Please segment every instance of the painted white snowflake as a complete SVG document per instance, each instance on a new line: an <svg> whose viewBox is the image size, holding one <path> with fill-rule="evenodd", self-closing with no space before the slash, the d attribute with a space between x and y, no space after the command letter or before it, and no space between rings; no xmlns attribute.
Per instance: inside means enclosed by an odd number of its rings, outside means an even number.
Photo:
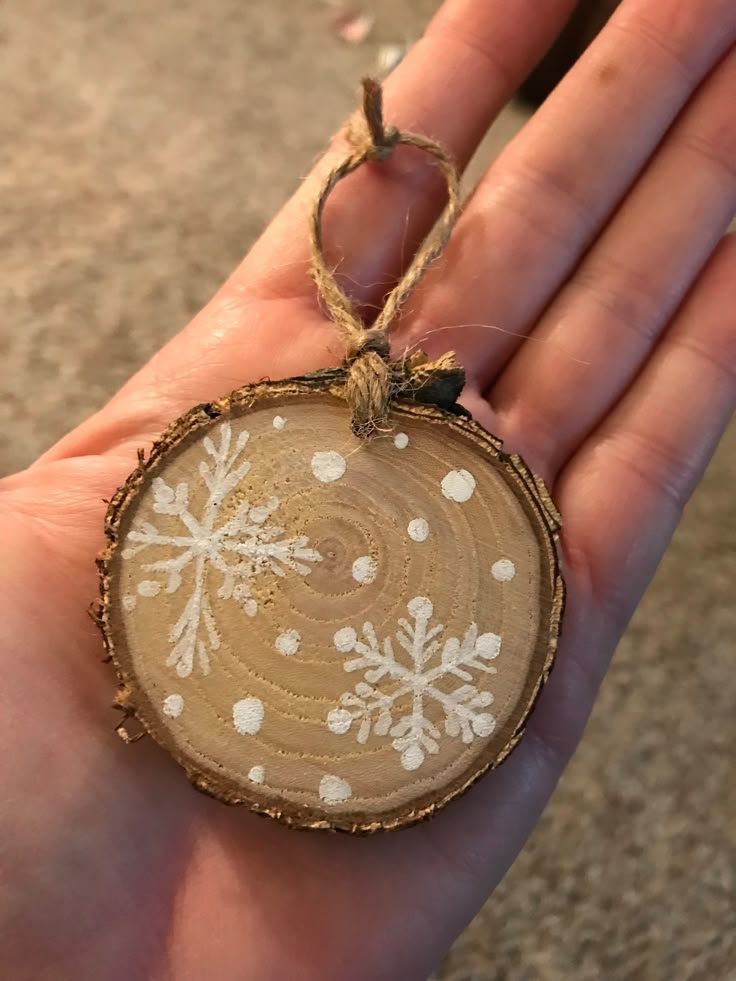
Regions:
<svg viewBox="0 0 736 981"><path fill-rule="evenodd" d="M430 625L434 611L432 602L427 597L415 597L406 605L413 623L402 617L394 637L388 637L380 644L373 625L367 621L363 626L361 639L352 627L342 627L334 636L335 647L341 654L356 653L344 666L346 672L361 671L365 678L340 697L340 705L329 712L326 725L334 734L344 735L357 723L357 741L364 744L372 732L379 737L392 736L392 746L401 756L401 764L405 770L419 769L428 754L438 753L442 732L426 713L430 702L438 703L444 717L444 732L451 737L460 737L467 745L477 737L488 737L495 728L496 720L486 709L493 701L492 693L478 688L474 680L478 674L496 674L496 668L491 663L500 653L501 638L493 633L480 634L475 623L469 626L462 641L455 637L440 640L445 628L443 624ZM397 703L407 696L411 697L411 707L398 717ZM407 656L396 657L394 639ZM452 688L455 678L463 682Z"/></svg>
<svg viewBox="0 0 736 981"><path fill-rule="evenodd" d="M306 577L311 571L309 563L319 562L321 557L305 536L285 537L285 529L270 522L280 503L276 496L256 507L246 500L240 502L231 516L219 520L223 503L249 472L251 464L242 458L250 433L242 431L233 447L231 424L222 422L218 447L208 435L203 441L207 456L199 465L199 476L209 492L201 516L196 518L189 505L190 485L184 481L172 488L160 476L153 479L154 513L176 517L182 526L179 534L164 534L148 521L128 532L123 558L129 559L146 549L162 546L178 551L174 557L156 560L141 566L145 572L164 576L166 593L175 594L183 584L183 571L192 565L192 591L179 617L168 634L171 648L167 661L181 678L190 675L196 661L204 674L210 672L210 654L220 648L220 640L208 589L209 571L219 573L221 580L217 593L218 598L238 602L248 616L256 616L258 605L252 591L253 581L258 575L269 572L283 577L290 570ZM140 581L137 591L140 596L156 596L164 585L155 579Z"/></svg>

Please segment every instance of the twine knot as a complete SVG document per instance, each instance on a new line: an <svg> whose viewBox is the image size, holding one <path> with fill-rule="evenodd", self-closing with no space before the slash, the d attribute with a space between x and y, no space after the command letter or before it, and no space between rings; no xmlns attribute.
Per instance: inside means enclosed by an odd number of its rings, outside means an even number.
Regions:
<svg viewBox="0 0 736 981"><path fill-rule="evenodd" d="M375 351L369 349L358 356L350 365L346 383L345 395L353 413L351 425L354 435L364 439L385 428L393 391L392 369L388 362Z"/></svg>
<svg viewBox="0 0 736 981"><path fill-rule="evenodd" d="M374 352L384 360L388 360L390 356L390 343L387 334L381 330L373 328L362 330L359 335L354 335L347 341L345 360L349 365L368 352Z"/></svg>
<svg viewBox="0 0 736 981"><path fill-rule="evenodd" d="M373 144L368 152L368 159L372 162L384 162L390 158L398 141L399 131L394 129L386 134L383 142Z"/></svg>
<svg viewBox="0 0 736 981"><path fill-rule="evenodd" d="M437 142L415 134L405 133L384 123L382 88L378 81L368 78L363 80L363 111L359 126L351 126L347 137L354 151L328 175L314 208L311 221L312 273L325 306L346 341L345 363L347 370L345 395L351 409L353 432L364 440L386 428L391 401L401 393L457 412L456 400L464 385L464 372L451 355L430 364L422 354L401 362L391 362L389 333L403 305L430 265L441 253L449 237L459 211L460 196L457 169ZM434 157L447 183L448 201L434 230L414 257L403 277L389 294L372 327L367 327L325 262L322 239L322 222L325 203L334 186L364 163L387 161L398 144L415 146Z"/></svg>
<svg viewBox="0 0 736 981"><path fill-rule="evenodd" d="M379 82L374 79L366 78L363 82L363 119L367 133L369 144L365 149L367 159L373 162L381 162L389 159L401 136L400 130L393 126L386 128L383 117L383 101L382 88Z"/></svg>

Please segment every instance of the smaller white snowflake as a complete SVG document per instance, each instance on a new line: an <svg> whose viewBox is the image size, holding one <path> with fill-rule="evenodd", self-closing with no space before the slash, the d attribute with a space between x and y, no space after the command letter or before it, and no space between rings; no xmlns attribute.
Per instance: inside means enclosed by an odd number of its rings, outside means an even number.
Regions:
<svg viewBox="0 0 736 981"><path fill-rule="evenodd" d="M400 754L401 764L405 770L417 770L424 762L426 755L438 753L442 732L427 714L428 703L437 703L443 713L445 735L459 738L467 745L477 737L487 737L494 731L496 719L487 709L494 700L492 692L478 689L474 674L494 674L497 668L490 663L500 652L501 638L493 633L480 634L475 623L470 624L462 641L455 637L439 640L445 629L443 624L430 625L434 610L430 598L418 596L406 605L414 623L400 617L398 630L380 644L372 623L364 622L361 639L353 627L342 627L334 636L335 647L342 654L358 654L344 663L345 672L361 671L365 678L341 696L339 706L330 711L327 718L328 729L338 735L344 735L358 722L357 741L364 744L372 732L379 737L391 736L393 748ZM406 696L411 696L411 707L396 719L397 703ZM407 655L408 665L396 657L394 639ZM464 683L448 691L447 681L454 677Z"/></svg>

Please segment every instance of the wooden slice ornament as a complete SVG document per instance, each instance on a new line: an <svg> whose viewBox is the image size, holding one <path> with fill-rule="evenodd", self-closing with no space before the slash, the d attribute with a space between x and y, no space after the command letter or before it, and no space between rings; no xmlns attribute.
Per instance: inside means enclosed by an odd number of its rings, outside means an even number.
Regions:
<svg viewBox="0 0 736 981"><path fill-rule="evenodd" d="M99 561L102 599L98 619L120 682L116 704L125 712L119 732L129 739L131 717L181 764L194 786L228 803L241 803L297 827L367 832L403 827L432 814L505 758L517 742L553 662L565 594L555 550L560 518L540 480L456 405L464 375L451 354L431 364L421 355L391 363L386 335L399 307L448 236L457 210L456 173L435 143L382 128L379 87L366 82L364 110L368 128L362 145L330 176L314 211L315 275L326 304L347 342L345 366L292 380L245 387L219 401L196 407L171 426L118 491L106 516L107 547ZM361 324L321 259L320 225L323 203L333 184L366 160L383 159L397 142L416 143L436 156L448 177L450 200L434 239L425 245L370 331Z"/></svg>

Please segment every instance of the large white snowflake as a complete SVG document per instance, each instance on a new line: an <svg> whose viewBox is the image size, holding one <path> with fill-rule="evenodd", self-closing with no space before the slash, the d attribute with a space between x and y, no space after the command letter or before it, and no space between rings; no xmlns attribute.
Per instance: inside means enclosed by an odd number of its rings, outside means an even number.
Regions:
<svg viewBox="0 0 736 981"><path fill-rule="evenodd" d="M455 637L439 640L445 629L443 624L430 625L434 610L430 599L420 596L412 599L406 606L414 624L401 617L395 639L406 654L407 665L394 653L394 638L388 637L380 644L373 625L369 622L363 623L362 640L352 627L342 627L334 636L335 647L342 655L354 652L357 656L344 663L345 672L361 671L365 678L340 697L340 705L329 712L326 725L334 734L344 735L357 722L357 742L365 743L372 731L379 737L391 736L393 748L401 755L401 763L405 770L415 770L423 764L425 755L439 752L440 729L427 715L430 702L438 703L444 718L444 732L451 737L460 736L467 745L476 737L488 737L495 727L496 719L486 709L493 701L493 694L474 685L474 673L493 674L497 669L490 663L500 652L501 638L493 633L480 634L475 623L469 626L462 641ZM410 697L410 708L397 718L397 703ZM453 688L449 684L458 678L462 683Z"/></svg>
<svg viewBox="0 0 736 981"><path fill-rule="evenodd" d="M258 605L252 591L253 580L262 573L270 572L283 577L288 569L305 576L311 572L310 563L321 561L320 553L310 547L307 536L284 537L285 529L269 522L281 503L277 497L271 497L263 504L254 506L246 500L239 502L232 516L218 520L224 502L249 472L251 464L241 456L249 439L249 432L241 432L233 448L231 425L226 421L220 425L219 447L207 436L203 441L207 456L199 465L199 476L209 492L201 516L197 519L189 508L189 483L182 481L172 488L160 476L153 479L154 513L176 517L182 526L180 534L164 534L148 521L128 532L123 558L129 559L148 548L161 546L178 551L174 557L160 559L143 565L142 571L164 575L166 593L175 594L183 583L183 571L192 565L192 592L169 635L171 647L167 662L182 677L190 675L196 659L203 674L210 671L210 653L220 649L220 640L208 589L208 574L212 569L221 575L217 598L238 602L248 616L256 616ZM159 580L141 581L136 589L141 596L156 596L163 586Z"/></svg>

